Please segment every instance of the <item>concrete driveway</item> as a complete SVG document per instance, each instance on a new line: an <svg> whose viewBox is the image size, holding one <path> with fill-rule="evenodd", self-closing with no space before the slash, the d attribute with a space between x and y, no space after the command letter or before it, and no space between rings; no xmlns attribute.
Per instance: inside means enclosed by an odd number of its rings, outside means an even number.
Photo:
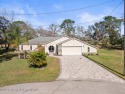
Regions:
<svg viewBox="0 0 125 94"><path fill-rule="evenodd" d="M105 81L109 81L118 82L125 83L125 81L117 76L113 74L105 69L101 67L92 61L82 56L61 56L59 57L61 61L61 71L59 77L58 76L57 80L89 80L87 79L91 80L90 79L102 81L102 80Z"/></svg>

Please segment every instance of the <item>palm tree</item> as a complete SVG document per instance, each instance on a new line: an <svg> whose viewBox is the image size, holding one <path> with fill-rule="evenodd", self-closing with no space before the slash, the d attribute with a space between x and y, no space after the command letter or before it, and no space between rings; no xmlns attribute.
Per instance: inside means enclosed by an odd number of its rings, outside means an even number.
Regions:
<svg viewBox="0 0 125 94"><path fill-rule="evenodd" d="M15 43L17 46L20 44L20 36L21 38L20 32L20 28L17 26L16 26L13 31L14 31ZM19 51L19 46L18 49Z"/></svg>

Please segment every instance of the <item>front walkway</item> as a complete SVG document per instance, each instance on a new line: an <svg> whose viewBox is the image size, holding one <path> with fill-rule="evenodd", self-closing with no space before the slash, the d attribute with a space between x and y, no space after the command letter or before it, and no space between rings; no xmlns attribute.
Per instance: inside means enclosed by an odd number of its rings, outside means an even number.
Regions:
<svg viewBox="0 0 125 94"><path fill-rule="evenodd" d="M108 81L118 82L125 83L125 81L122 79L113 74L105 69L101 67L92 61L82 56L59 56L59 57L61 60L61 71L59 77L58 76L57 80L89 80L93 79L92 80L106 81L110 82Z"/></svg>

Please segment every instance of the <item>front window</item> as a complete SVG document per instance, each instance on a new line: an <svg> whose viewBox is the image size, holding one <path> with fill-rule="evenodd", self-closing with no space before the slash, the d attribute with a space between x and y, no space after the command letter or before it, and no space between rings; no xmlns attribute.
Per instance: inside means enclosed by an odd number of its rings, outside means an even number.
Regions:
<svg viewBox="0 0 125 94"><path fill-rule="evenodd" d="M54 52L54 46L49 46L49 52Z"/></svg>

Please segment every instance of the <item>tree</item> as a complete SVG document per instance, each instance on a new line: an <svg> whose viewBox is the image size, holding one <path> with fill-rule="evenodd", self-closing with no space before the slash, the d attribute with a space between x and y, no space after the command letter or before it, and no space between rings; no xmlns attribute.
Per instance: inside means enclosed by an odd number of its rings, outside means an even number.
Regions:
<svg viewBox="0 0 125 94"><path fill-rule="evenodd" d="M120 30L121 24L123 20L122 19L118 19L115 17L111 16L108 16L104 17L104 18L106 30L109 36L110 43L111 45L115 45L117 42L117 41L120 37Z"/></svg>
<svg viewBox="0 0 125 94"><path fill-rule="evenodd" d="M45 30L41 25L40 27L36 29L36 31L39 37L40 36L47 36L47 30Z"/></svg>
<svg viewBox="0 0 125 94"><path fill-rule="evenodd" d="M74 23L76 22L70 19L65 19L60 26L61 29L63 29L63 33L67 35L71 35L75 33L75 28Z"/></svg>
<svg viewBox="0 0 125 94"><path fill-rule="evenodd" d="M32 36L32 38L36 38L37 36L37 34L35 30L32 26L31 23L28 22L26 23L27 27L26 32L29 32Z"/></svg>
<svg viewBox="0 0 125 94"><path fill-rule="evenodd" d="M94 32L92 36L93 38L94 39L98 41L96 42L98 42L104 38L102 37L105 37L107 30L106 32L105 23L104 21L100 21L99 23L95 23L92 27Z"/></svg>
<svg viewBox="0 0 125 94"><path fill-rule="evenodd" d="M16 46L20 46L19 45L21 42L21 38L20 40L21 36L21 32L20 27L16 24L12 24L11 28L12 28L14 39L14 44L15 42ZM18 49L19 51L19 48Z"/></svg>
<svg viewBox="0 0 125 94"><path fill-rule="evenodd" d="M123 36L117 40L117 44L121 46L121 49L124 49L124 36Z"/></svg>
<svg viewBox="0 0 125 94"><path fill-rule="evenodd" d="M76 29L78 33L79 33L81 37L84 37L86 33L86 31L83 26L77 26Z"/></svg>
<svg viewBox="0 0 125 94"><path fill-rule="evenodd" d="M21 35L28 40L36 37L36 33L34 29L32 28L31 24L27 23L23 21L14 21L12 24L18 25L19 29L20 27Z"/></svg>
<svg viewBox="0 0 125 94"><path fill-rule="evenodd" d="M9 41L11 36L9 35L11 35L10 32L9 28L10 24L9 20L8 20L4 17L0 16L0 36L2 40L5 44L5 48L8 49L9 48L9 44L8 41ZM8 47L7 45L8 43Z"/></svg>
<svg viewBox="0 0 125 94"><path fill-rule="evenodd" d="M23 21L13 21L15 22L11 22L13 23L11 24L18 25L18 28L19 26L21 30L26 30L27 28L27 24Z"/></svg>
<svg viewBox="0 0 125 94"><path fill-rule="evenodd" d="M59 25L54 24L50 24L48 30L49 33L50 31L52 35L49 36L57 36L60 29Z"/></svg>
<svg viewBox="0 0 125 94"><path fill-rule="evenodd" d="M11 37L13 37L13 39L11 41L12 41L11 44L14 44L14 46L16 46L18 51L19 51L19 44L23 42L27 42L28 40L31 39L30 32L22 32L22 29L21 29L22 25L24 25L23 21L15 21L10 25L10 30L12 32ZM23 24L22 23L23 23Z"/></svg>
<svg viewBox="0 0 125 94"><path fill-rule="evenodd" d="M103 43L103 41L108 42L112 45L118 44L117 43L117 41L120 37L120 28L122 20L121 19L117 19L116 17L111 16L108 16L104 17L103 21L98 22L91 26L94 32L92 36L94 40L96 40L98 44L100 41ZM105 38L107 39L104 39Z"/></svg>
<svg viewBox="0 0 125 94"><path fill-rule="evenodd" d="M30 33L32 32L25 32L23 35L24 38L25 36L26 40L29 40L33 38L32 34Z"/></svg>

